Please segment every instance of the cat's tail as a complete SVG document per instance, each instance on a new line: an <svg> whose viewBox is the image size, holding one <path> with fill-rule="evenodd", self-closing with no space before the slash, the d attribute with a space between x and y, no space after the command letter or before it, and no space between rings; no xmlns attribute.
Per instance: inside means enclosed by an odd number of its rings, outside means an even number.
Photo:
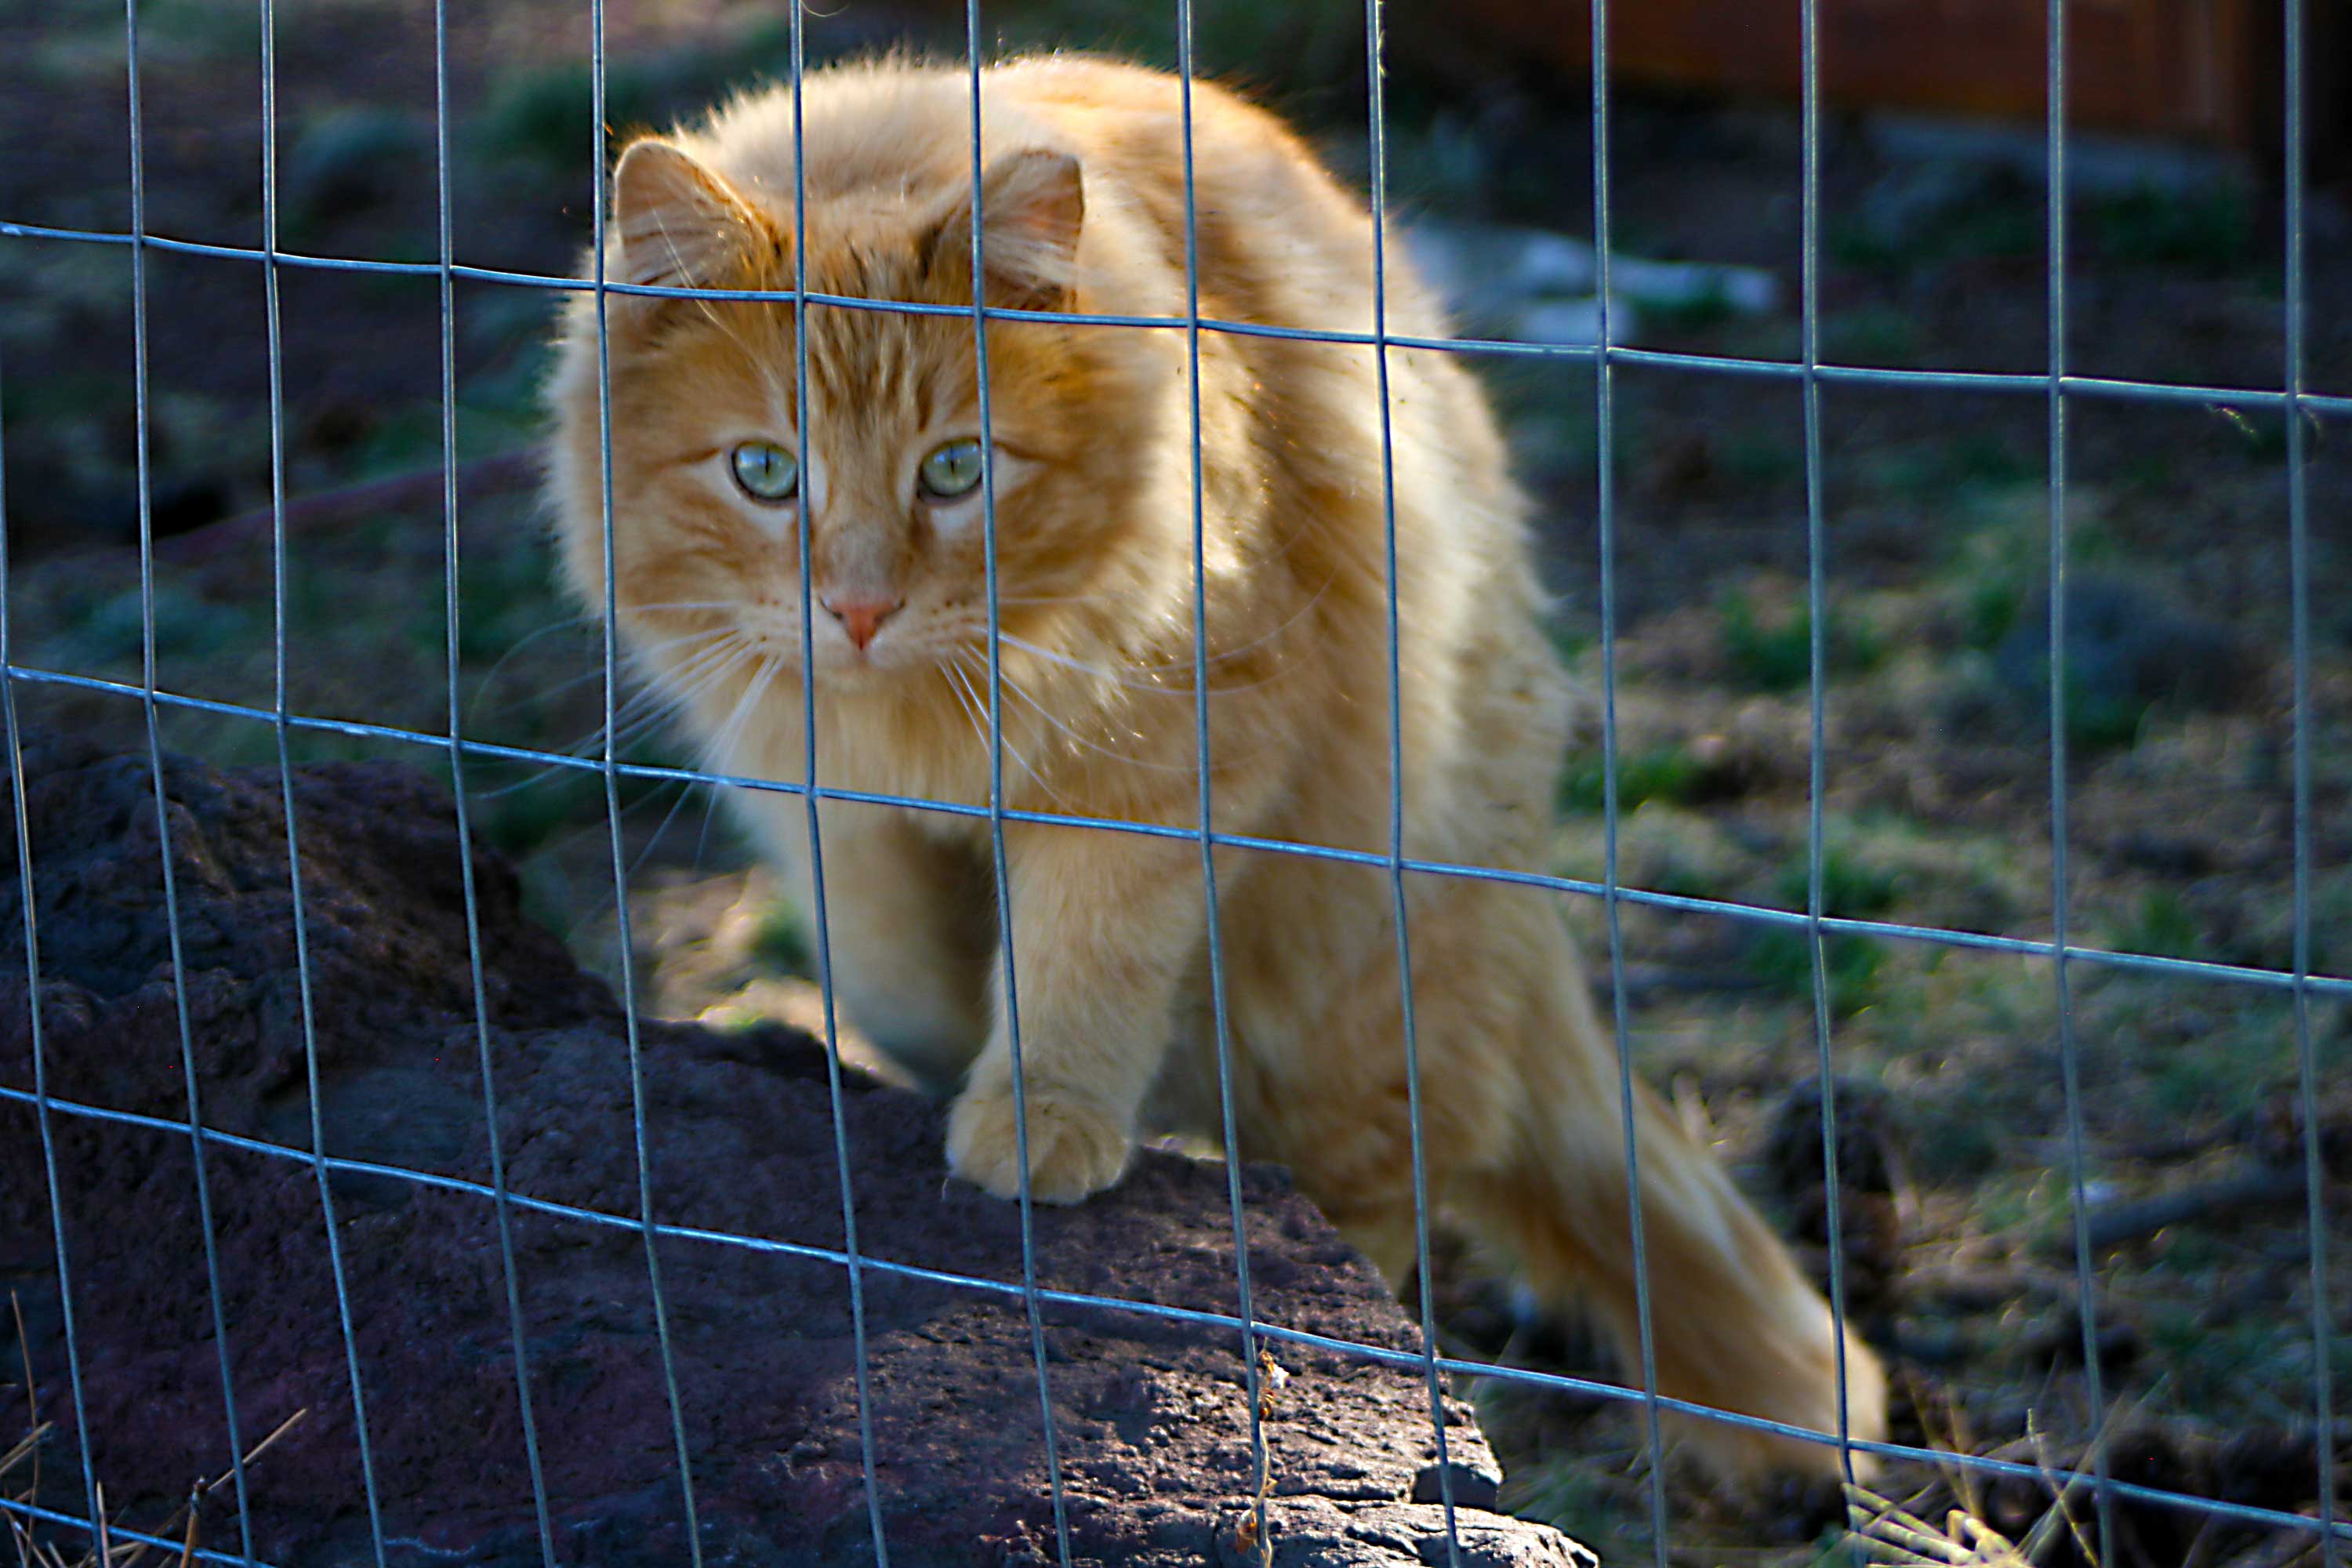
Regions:
<svg viewBox="0 0 2352 1568"><path fill-rule="evenodd" d="M1647 1089L1636 1083L1633 1116L1658 1392L1663 1395L1859 1440L1885 1438L1885 1377L1877 1358L1850 1329L1843 1338L1844 1423L1840 1423L1839 1339L1829 1306L1718 1163ZM1522 1044L1520 1111L1501 1163L1465 1176L1458 1211L1486 1241L1507 1253L1547 1303L1590 1307L1614 1341L1628 1384L1641 1384L1642 1357L1619 1072L1613 1047L1595 1018L1580 965L1571 960L1538 1011L1553 1015ZM1669 1425L1717 1471L1740 1479L1775 1472L1835 1479L1844 1472L1836 1446L1669 1412ZM1865 1454L1853 1455L1857 1479L1874 1468Z"/></svg>

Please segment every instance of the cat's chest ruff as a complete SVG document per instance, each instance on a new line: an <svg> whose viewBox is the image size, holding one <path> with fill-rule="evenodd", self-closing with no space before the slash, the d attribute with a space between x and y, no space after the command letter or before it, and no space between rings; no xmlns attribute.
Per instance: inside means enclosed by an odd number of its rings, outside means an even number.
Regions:
<svg viewBox="0 0 2352 1568"><path fill-rule="evenodd" d="M984 808L990 797L989 752L982 717L942 696L936 704L889 692L845 695L827 700L821 689L817 705L818 780L828 787L938 803L950 807ZM950 810L922 813L942 825L972 820L966 813ZM1007 789L1011 790L1018 765L1009 752L1006 758Z"/></svg>

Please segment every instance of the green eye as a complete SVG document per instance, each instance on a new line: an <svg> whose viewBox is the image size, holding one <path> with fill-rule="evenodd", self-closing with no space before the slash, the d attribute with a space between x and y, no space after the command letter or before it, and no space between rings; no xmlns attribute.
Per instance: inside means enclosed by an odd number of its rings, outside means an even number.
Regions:
<svg viewBox="0 0 2352 1568"><path fill-rule="evenodd" d="M955 500L970 494L980 485L982 476L982 448L981 441L967 438L942 444L923 458L918 473L922 492L935 500Z"/></svg>
<svg viewBox="0 0 2352 1568"><path fill-rule="evenodd" d="M748 441L734 447L730 455L730 466L737 483L750 496L763 502L777 503L793 499L798 489L799 469L796 457L782 447L767 441Z"/></svg>

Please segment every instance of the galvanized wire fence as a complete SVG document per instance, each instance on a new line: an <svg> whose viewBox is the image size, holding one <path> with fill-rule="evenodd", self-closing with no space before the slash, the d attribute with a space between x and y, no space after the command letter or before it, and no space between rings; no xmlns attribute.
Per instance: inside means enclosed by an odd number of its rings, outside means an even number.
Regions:
<svg viewBox="0 0 2352 1568"><path fill-rule="evenodd" d="M557 1561L551 1501L542 1472L510 1222L518 1211L642 1236L675 1443L684 1533L698 1566L703 1551L657 1242L695 1238L843 1270L857 1354L860 1459L878 1475L865 1334L869 1275L921 1279L1019 1302L1034 1352L1058 1558L1071 1560L1043 1314L1048 1307L1090 1307L1170 1321L1233 1336L1241 1352L1255 1474L1265 1476L1259 1348L1297 1344L1418 1372L1427 1385L1451 1561L1461 1563L1441 1391L1445 1376L1465 1374L1640 1404L1654 1454L1662 1414L1674 1413L1948 1468L2090 1486L2103 1518L2115 1499L2298 1533L2334 1568L2352 1541L2338 1517L2315 998L2352 999L2352 978L2313 973L2313 661L2306 417L2352 416L2352 397L2305 391L2305 0L2284 0L2285 360L2277 386L2231 387L2117 380L2067 369L2066 0L2048 0L2048 365L2045 374L1885 369L1823 363L1821 289L1822 137L1817 0L1803 0L1801 353L1793 362L1650 351L1614 342L1612 326L1609 5L1592 5L1592 191L1600 330L1594 346L1391 335L1386 329L1386 149L1380 0L1365 0L1375 302L1369 331L1328 332L1203 317L1192 197L1192 6L1173 0L1182 82L1187 310L1182 317L917 305L811 292L804 248L795 247L793 289L770 293L625 284L604 278L606 214L600 202L589 280L490 269L457 262L452 238L446 0L435 5L439 258L427 264L289 253L279 246L273 0L261 0L263 243L257 250L148 234L142 126L140 14L124 9L131 161L128 232L97 232L0 221L0 237L129 247L137 400L142 672L139 684L19 662L12 645L5 533L0 533L0 680L14 794L34 1079L0 1098L32 1107L41 1139L83 1495L95 1500L77 1297L54 1133L61 1117L156 1131L189 1141L240 1528L240 1550L198 1549L197 1556L256 1564L206 1155L216 1149L306 1163L316 1175L340 1315L373 1558L386 1563L367 1386L335 1218L332 1176L365 1173L487 1201L493 1207L539 1546L548 1568ZM813 860L814 954L829 1045L836 1029L819 805L822 799L948 814L986 824L1000 908L1011 898L1003 841L1007 824L1056 824L1196 844L1208 915L1206 939L1223 1115L1229 1147L1235 1143L1224 960L1217 918L1217 847L1345 862L1384 871L1390 880L1400 970L1416 1209L1415 1257L1431 1276L1428 1205L1412 984L1406 882L1410 877L1483 878L1598 900L1604 913L1634 1243L1641 1391L1439 1353L1433 1291L1419 1292L1423 1349L1416 1353L1332 1339L1258 1319L1254 1311L1239 1168L1226 1167L1237 1288L1237 1314L1213 1312L1040 1287L1028 1188L1024 1108L1020 1126L1022 1270L1017 1285L866 1255L860 1248L838 1057L828 1055L844 1243L836 1249L666 1223L656 1213L638 1033L620 787L625 779L782 792L805 804ZM1642 1391L1656 1388L1652 1310L1635 1170L1625 945L1620 912L1627 906L1728 918L1802 934L1808 955L1822 1102L1822 1170L1840 1172L1834 1041L1825 941L1857 937L2048 959L2055 984L2075 1267L2089 1407L2104 1410L2078 1050L2071 993L2075 965L2285 993L2293 1004L2314 1354L2316 1518L2117 1480L2092 1443L2091 1474L1820 1433ZM1388 446L1388 355L1391 349L1532 357L1591 364L1601 453L1596 500L1605 868L1600 881L1457 864L1405 854L1397 596L1388 595L1390 816L1386 853L1212 832L1199 355L1203 332L1347 343L1370 348L1379 364L1387 564L1393 584L1395 495ZM979 373L990 637L986 693L991 789L986 805L743 778L624 760L618 750L611 404L604 305L614 294L789 304L795 317L799 406L807 407L806 312L867 310L970 318ZM445 755L454 781L461 836L469 765L488 759L584 771L602 782L623 960L638 1176L635 1213L610 1213L551 1201L509 1186L483 1001L483 952L470 861L463 863L481 1089L488 1115L488 1183L339 1156L326 1147L293 782L293 739L305 732L388 742ZM2293 965L2278 970L2093 947L2072 940L2068 923L2068 412L2087 399L2274 409L2285 416L2293 638ZM1825 908L1824 824L1828 596L1822 396L1840 385L2036 396L2046 401L2048 436L2051 937L2048 941L1831 915ZM1809 668L1807 896L1802 912L1624 886L1619 874L1618 511L1611 456L1617 371L1631 366L1793 383L1802 394ZM1019 809L1006 803L986 324L992 318L1182 332L1190 367L1199 825L1190 828ZM438 283L447 723L446 733L295 711L287 689L286 414L278 288L285 268L432 278ZM604 522L602 756L587 758L469 738L462 732L454 288L461 281L595 293ZM183 1122L64 1099L49 1092L18 686L101 692L142 705L169 912L187 1119ZM270 381L275 701L268 709L163 689L157 675L146 259L151 251L230 258L259 265L266 282ZM273 727L284 811L310 1105L306 1150L208 1126L198 1080L165 804L160 715L168 708L210 712ZM975 277L982 278L981 64L979 0L967 0ZM604 0L590 0L594 144L582 153L607 169ZM1020 1104L1023 1039L1011 921L1001 921L1003 984ZM807 201L799 162L804 18L791 16L796 229ZM100 1534L90 1516L0 1499L21 1520ZM1663 1466L1649 1472L1652 1536L1662 1566L1670 1537ZM880 1487L865 1489L875 1559L887 1563ZM1830 1249L1830 1301L1842 1330L1847 1283L1840 1247ZM804 681L805 779L816 778L814 681ZM814 665L808 580L801 580L803 668ZM114 1540L179 1550L182 1544L114 1526ZM1829 1236L1842 1237L1837 1180L1826 1184ZM799 515L803 561L810 559L805 509Z"/></svg>

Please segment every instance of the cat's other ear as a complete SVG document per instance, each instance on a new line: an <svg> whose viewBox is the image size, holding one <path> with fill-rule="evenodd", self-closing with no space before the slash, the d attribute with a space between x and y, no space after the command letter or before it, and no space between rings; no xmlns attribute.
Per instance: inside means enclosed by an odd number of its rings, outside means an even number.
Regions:
<svg viewBox="0 0 2352 1568"><path fill-rule="evenodd" d="M982 239L986 303L1012 309L1056 310L1067 305L1076 282L1076 253L1085 211L1079 161L1066 153L1031 149L1000 157L984 171L981 184ZM924 251L928 268L943 280L960 280L969 289L972 205L968 188L955 196L925 238Z"/></svg>
<svg viewBox="0 0 2352 1568"><path fill-rule="evenodd" d="M614 174L614 226L621 257L617 281L646 286L714 288L735 285L752 260L763 252L782 253L783 234L740 198L721 177L677 147L657 140L635 142L623 154Z"/></svg>

